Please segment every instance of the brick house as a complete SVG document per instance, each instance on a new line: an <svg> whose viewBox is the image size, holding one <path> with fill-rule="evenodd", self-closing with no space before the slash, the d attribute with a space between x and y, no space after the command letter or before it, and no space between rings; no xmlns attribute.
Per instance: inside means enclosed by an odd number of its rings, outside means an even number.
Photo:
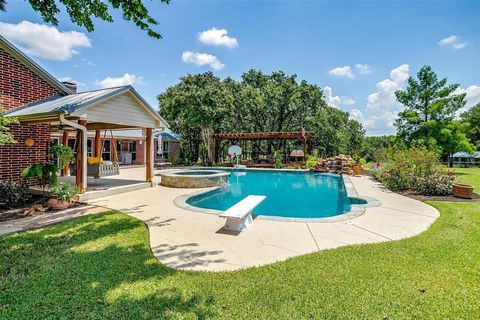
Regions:
<svg viewBox="0 0 480 320"><path fill-rule="evenodd" d="M0 35L0 96L1 108L8 110L6 115L19 118L20 124L11 126L11 131L18 143L0 146L0 180L21 181L20 172L26 167L35 163L43 163L49 161L49 149L52 142L75 145L76 160L76 183L82 191L87 187L87 155L93 151L96 156L110 156L112 160L116 159L118 144L120 149L134 153L136 160L132 163L146 164L146 180L151 180L153 170L154 144L153 131L158 128L167 129L168 125L131 86L101 89L87 92L77 93L75 84L60 82L4 38ZM141 134L136 137L122 137L117 135L120 139L103 138L103 132L117 132L135 130ZM33 141L33 145L24 143L28 140ZM103 150L99 149L102 144Z"/></svg>

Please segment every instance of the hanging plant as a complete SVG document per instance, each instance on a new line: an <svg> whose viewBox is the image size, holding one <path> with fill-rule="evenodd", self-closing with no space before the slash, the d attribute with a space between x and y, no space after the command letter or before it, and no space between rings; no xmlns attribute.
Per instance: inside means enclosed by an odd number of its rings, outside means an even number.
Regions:
<svg viewBox="0 0 480 320"><path fill-rule="evenodd" d="M71 148L67 146L61 144L57 144L53 146L52 146L50 151L54 158L58 159L58 165L61 169L62 168L67 164L70 162L73 157L73 152Z"/></svg>

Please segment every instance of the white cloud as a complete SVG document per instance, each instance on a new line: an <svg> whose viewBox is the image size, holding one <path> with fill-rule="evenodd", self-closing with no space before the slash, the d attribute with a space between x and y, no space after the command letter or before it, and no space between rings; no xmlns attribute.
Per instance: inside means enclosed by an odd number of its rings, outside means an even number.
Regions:
<svg viewBox="0 0 480 320"><path fill-rule="evenodd" d="M228 36L228 31L225 29L218 29L214 27L210 29L202 32L198 34L198 39L201 43L217 46L225 46L230 48L234 48L238 46L237 39L232 37Z"/></svg>
<svg viewBox="0 0 480 320"><path fill-rule="evenodd" d="M395 131L394 122L399 112L403 110L403 106L396 101L395 91L402 89L404 87L409 76L409 64L404 64L391 70L390 77L381 81L376 84L376 91L367 96L367 105L364 112L357 109L351 110L351 117L361 122L369 135L374 135L393 134Z"/></svg>
<svg viewBox="0 0 480 320"><path fill-rule="evenodd" d="M141 76L137 76L133 74L126 73L122 76L118 77L108 77L102 80L99 80L95 81L95 84L103 88L122 86L137 84L143 84L144 82L142 77Z"/></svg>
<svg viewBox="0 0 480 320"><path fill-rule="evenodd" d="M345 66L341 67L338 67L330 70L329 73L331 75L343 77L345 77L349 79L353 79L354 77L352 70L350 66Z"/></svg>
<svg viewBox="0 0 480 320"><path fill-rule="evenodd" d="M195 52L187 51L182 53L182 61L186 63L189 63L194 64L198 66L203 66L208 65L213 69L217 71L222 70L226 66L218 60L216 56L210 54L204 53L197 53Z"/></svg>
<svg viewBox="0 0 480 320"><path fill-rule="evenodd" d="M71 82L76 83L77 87L86 87L86 84L83 82L78 81L68 76L67 76L57 79L61 82Z"/></svg>
<svg viewBox="0 0 480 320"><path fill-rule="evenodd" d="M370 74L372 71L368 64L356 64L355 67L357 70L359 74Z"/></svg>
<svg viewBox="0 0 480 320"><path fill-rule="evenodd" d="M449 46L454 49L462 49L466 47L467 43L468 42L460 42L460 38L459 37L455 35L451 35L451 36L445 38L439 41L438 44L441 46Z"/></svg>
<svg viewBox="0 0 480 320"><path fill-rule="evenodd" d="M353 105L357 102L355 100L347 97L334 96L332 88L330 86L326 86L323 88L323 92L324 98L328 106L336 108L340 108L342 105L349 106Z"/></svg>
<svg viewBox="0 0 480 320"><path fill-rule="evenodd" d="M9 40L21 48L21 50L31 55L40 57L51 60L67 60L77 53L76 48L83 47L91 47L91 43L88 37L84 34L80 32L74 31L61 32L55 27L42 24L33 23L28 21L23 21L16 24L0 22L0 33Z"/></svg>
<svg viewBox="0 0 480 320"><path fill-rule="evenodd" d="M465 99L466 103L464 107L460 109L457 113L457 115L459 115L465 111L469 110L472 107L478 103L480 103L480 86L478 85L470 85L465 89L460 87L452 93L455 94L461 94L466 93Z"/></svg>

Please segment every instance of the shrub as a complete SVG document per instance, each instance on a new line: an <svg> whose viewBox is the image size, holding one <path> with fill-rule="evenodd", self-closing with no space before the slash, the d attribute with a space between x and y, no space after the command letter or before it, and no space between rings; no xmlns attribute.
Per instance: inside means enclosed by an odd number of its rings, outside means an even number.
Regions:
<svg viewBox="0 0 480 320"><path fill-rule="evenodd" d="M5 209L11 209L15 208L20 207L26 204L31 197L30 191L27 185L8 181L0 181L0 208Z"/></svg>
<svg viewBox="0 0 480 320"><path fill-rule="evenodd" d="M47 184L51 186L56 185L58 179L57 174L58 168L55 164L51 163L46 163L44 164L35 164L28 167L23 170L21 175L24 180L33 179L37 179L37 180L44 191Z"/></svg>
<svg viewBox="0 0 480 320"><path fill-rule="evenodd" d="M74 196L78 193L78 189L76 186L66 183L61 183L50 188L49 192L51 196L59 199L63 201L72 201Z"/></svg>
<svg viewBox="0 0 480 320"><path fill-rule="evenodd" d="M278 169L281 168L282 168L282 159L281 155L279 151L275 151L274 156L274 167Z"/></svg>
<svg viewBox="0 0 480 320"><path fill-rule="evenodd" d="M455 183L455 175L451 172L445 172L442 170L440 171L435 171L429 176L417 178L416 181L415 190L422 194L427 195L448 195L452 193L453 184Z"/></svg>
<svg viewBox="0 0 480 320"><path fill-rule="evenodd" d="M305 165L307 169L313 168L321 159L322 158L318 157L318 150L314 150L312 155L311 155L307 158L306 163Z"/></svg>
<svg viewBox="0 0 480 320"><path fill-rule="evenodd" d="M390 149L385 154L384 162L381 167L373 171L372 176L384 184L389 190L413 190L426 195L447 195L451 193L452 188L455 178L453 174L443 169L439 163L437 154L421 146L414 146L409 149Z"/></svg>

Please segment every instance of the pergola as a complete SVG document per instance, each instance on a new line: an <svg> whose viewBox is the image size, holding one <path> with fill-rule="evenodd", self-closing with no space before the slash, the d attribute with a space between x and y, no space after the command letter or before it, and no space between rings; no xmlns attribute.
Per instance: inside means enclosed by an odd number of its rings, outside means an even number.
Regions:
<svg viewBox="0 0 480 320"><path fill-rule="evenodd" d="M75 131L76 137L76 164L75 183L79 188L81 193L85 192L87 187L87 137L88 131L95 131L95 157L101 156L101 130L110 130L141 129L146 139L146 168L145 181L151 182L153 178L153 129L169 127L168 125L131 86L118 87L103 89L47 99L13 110L6 115L18 117L20 123L31 124L48 124L53 128L63 128L63 144L68 144L69 132Z"/></svg>
<svg viewBox="0 0 480 320"><path fill-rule="evenodd" d="M213 134L212 137L214 139L215 149L215 162L217 162L219 157L219 151L220 143L224 140L269 140L280 139L301 140L303 145L303 152L305 156L307 153L307 148L308 140L314 136L314 132L308 131L302 132L263 132L241 133L223 133Z"/></svg>

